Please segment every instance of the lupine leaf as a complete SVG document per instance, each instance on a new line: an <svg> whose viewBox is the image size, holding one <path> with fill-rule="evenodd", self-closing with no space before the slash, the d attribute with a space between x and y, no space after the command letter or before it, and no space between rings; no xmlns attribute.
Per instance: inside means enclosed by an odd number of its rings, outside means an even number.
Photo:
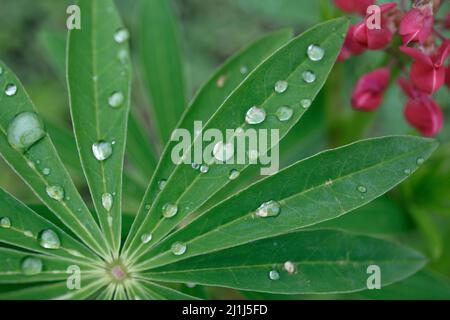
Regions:
<svg viewBox="0 0 450 320"><path fill-rule="evenodd" d="M148 281L144 280L139 283L142 288L147 291L151 295L155 297L155 299L170 300L198 300L198 298L191 296L171 288L164 286Z"/></svg>

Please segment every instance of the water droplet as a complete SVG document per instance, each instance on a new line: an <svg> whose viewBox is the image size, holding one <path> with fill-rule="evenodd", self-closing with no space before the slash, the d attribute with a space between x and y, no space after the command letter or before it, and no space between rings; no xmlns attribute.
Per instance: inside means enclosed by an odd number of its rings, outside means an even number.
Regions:
<svg viewBox="0 0 450 320"><path fill-rule="evenodd" d="M185 283L186 287L191 288L191 289L196 287L196 284L194 283L189 283L191 282L187 283L186 284Z"/></svg>
<svg viewBox="0 0 450 320"><path fill-rule="evenodd" d="M5 94L8 96L14 96L17 92L18 90L16 85L12 84L8 84L5 89Z"/></svg>
<svg viewBox="0 0 450 320"><path fill-rule="evenodd" d="M104 141L100 141L98 142L93 144L92 147L92 151L94 155L94 156L97 160L101 161L105 160L111 156L112 152L112 147L111 143Z"/></svg>
<svg viewBox="0 0 450 320"><path fill-rule="evenodd" d="M261 123L265 120L266 116L266 113L264 109L262 108L258 108L257 106L253 106L248 110L246 114L245 121L249 124L257 124Z"/></svg>
<svg viewBox="0 0 450 320"><path fill-rule="evenodd" d="M98 81L98 76L93 76L92 79L95 83L96 82Z"/></svg>
<svg viewBox="0 0 450 320"><path fill-rule="evenodd" d="M426 160L422 157L418 157L420 158L417 158L416 163L418 166L422 165L425 161Z"/></svg>
<svg viewBox="0 0 450 320"><path fill-rule="evenodd" d="M112 227L113 225L113 217L112 216L108 216L107 219L107 220L109 227Z"/></svg>
<svg viewBox="0 0 450 320"><path fill-rule="evenodd" d="M313 102L309 99L304 99L300 101L300 103L302 107L302 108L306 109L310 107L312 103Z"/></svg>
<svg viewBox="0 0 450 320"><path fill-rule="evenodd" d="M53 230L49 229L42 231L39 237L39 243L41 247L48 249L59 249L61 244L58 236Z"/></svg>
<svg viewBox="0 0 450 320"><path fill-rule="evenodd" d="M230 180L234 180L238 178L240 174L240 172L238 170L234 169L233 168L230 172L229 177Z"/></svg>
<svg viewBox="0 0 450 320"><path fill-rule="evenodd" d="M9 218L8 217L4 217L0 219L0 227L7 229L11 227L11 222Z"/></svg>
<svg viewBox="0 0 450 320"><path fill-rule="evenodd" d="M109 193L105 193L103 194L102 195L102 205L105 210L109 212L111 210L113 203L113 196Z"/></svg>
<svg viewBox="0 0 450 320"><path fill-rule="evenodd" d="M209 167L207 165L203 164L204 165L201 165L199 170L200 170L201 173L207 173L209 171Z"/></svg>
<svg viewBox="0 0 450 320"><path fill-rule="evenodd" d="M244 65L243 64L240 68L240 72L243 76L244 75L248 73L248 67Z"/></svg>
<svg viewBox="0 0 450 320"><path fill-rule="evenodd" d="M127 62L129 57L128 50L124 49L122 49L118 51L117 57L120 62L123 63Z"/></svg>
<svg viewBox="0 0 450 320"><path fill-rule="evenodd" d="M295 272L296 269L294 263L290 261L286 261L283 266L285 271L289 273L290 274L296 273Z"/></svg>
<svg viewBox="0 0 450 320"><path fill-rule="evenodd" d="M176 242L171 246L171 250L173 254L178 256L184 254L186 251L187 250L187 246L184 244L180 242Z"/></svg>
<svg viewBox="0 0 450 320"><path fill-rule="evenodd" d="M51 172L52 171L48 168L44 168L42 171L42 174L46 176L48 176Z"/></svg>
<svg viewBox="0 0 450 320"><path fill-rule="evenodd" d="M51 198L58 201L62 201L64 198L64 188L58 185L53 185L51 186L47 186L46 189L47 195Z"/></svg>
<svg viewBox="0 0 450 320"><path fill-rule="evenodd" d="M221 162L225 162L231 159L234 155L234 145L230 143L225 144L221 141L214 146L213 151L214 158Z"/></svg>
<svg viewBox="0 0 450 320"><path fill-rule="evenodd" d="M167 180L163 179L158 182L158 186L160 190L163 190L167 183Z"/></svg>
<svg viewBox="0 0 450 320"><path fill-rule="evenodd" d="M172 204L168 203L164 205L162 209L163 211L163 216L166 218L170 218L176 215L178 211L178 209L177 205Z"/></svg>
<svg viewBox="0 0 450 320"><path fill-rule="evenodd" d="M222 88L224 86L226 78L224 75L220 76L216 81L216 83L217 87Z"/></svg>
<svg viewBox="0 0 450 320"><path fill-rule="evenodd" d="M367 188L365 186L359 185L361 186L358 186L357 190L361 193L365 193L367 192Z"/></svg>
<svg viewBox="0 0 450 320"><path fill-rule="evenodd" d="M302 76L303 80L307 83L312 83L316 80L316 76L314 72L310 71L304 71L302 74Z"/></svg>
<svg viewBox="0 0 450 320"><path fill-rule="evenodd" d="M128 30L124 28L121 28L117 30L114 35L114 40L118 43L122 43L126 42L129 38L129 34L130 35Z"/></svg>
<svg viewBox="0 0 450 320"><path fill-rule="evenodd" d="M198 170L200 167L200 165L196 163L192 163L191 165L194 170Z"/></svg>
<svg viewBox="0 0 450 320"><path fill-rule="evenodd" d="M28 275L36 275L42 272L43 266L42 260L38 258L34 257L27 257L22 261L21 265L21 269L23 274Z"/></svg>
<svg viewBox="0 0 450 320"><path fill-rule="evenodd" d="M24 112L17 115L10 123L7 130L7 136L9 144L14 148L20 150L25 151L45 136L44 126L42 122L35 113L31 112Z"/></svg>
<svg viewBox="0 0 450 320"><path fill-rule="evenodd" d="M269 201L264 203L255 211L256 216L263 217L274 217L279 215L281 210L280 205L278 202L271 200Z"/></svg>
<svg viewBox="0 0 450 320"><path fill-rule="evenodd" d="M319 46L317 45L312 44L308 47L307 52L307 54L310 60L313 61L318 61L322 60L325 54L325 50Z"/></svg>
<svg viewBox="0 0 450 320"><path fill-rule="evenodd" d="M411 170L409 169L405 169L404 172L405 175L410 175L411 174Z"/></svg>
<svg viewBox="0 0 450 320"><path fill-rule="evenodd" d="M82 256L80 252L76 250L70 249L66 251L68 252L68 253L74 256L80 257Z"/></svg>
<svg viewBox="0 0 450 320"><path fill-rule="evenodd" d="M293 113L293 109L287 106L281 106L281 108L280 106L276 112L276 115L279 121L283 121L281 122L287 121L292 117Z"/></svg>
<svg viewBox="0 0 450 320"><path fill-rule="evenodd" d="M150 233L146 233L142 235L141 238L142 243L145 244L149 243L152 239L152 234Z"/></svg>
<svg viewBox="0 0 450 320"><path fill-rule="evenodd" d="M149 210L151 209L151 205L150 204L146 204L144 208L144 209L148 211Z"/></svg>
<svg viewBox="0 0 450 320"><path fill-rule="evenodd" d="M123 102L124 102L125 98L123 93L119 91L115 91L117 92L113 92L108 99L108 101L109 105L113 108L117 108L121 106L122 106Z"/></svg>
<svg viewBox="0 0 450 320"><path fill-rule="evenodd" d="M279 275L278 271L274 270L271 270L269 273L269 279L272 280L278 280L280 279L280 275Z"/></svg>
<svg viewBox="0 0 450 320"><path fill-rule="evenodd" d="M22 233L27 237L31 237L29 238L33 237L33 233L31 231L27 230L26 230Z"/></svg>
<svg viewBox="0 0 450 320"><path fill-rule="evenodd" d="M281 80L276 82L274 88L275 92L279 93L283 93L287 90L288 86L288 82L284 80Z"/></svg>

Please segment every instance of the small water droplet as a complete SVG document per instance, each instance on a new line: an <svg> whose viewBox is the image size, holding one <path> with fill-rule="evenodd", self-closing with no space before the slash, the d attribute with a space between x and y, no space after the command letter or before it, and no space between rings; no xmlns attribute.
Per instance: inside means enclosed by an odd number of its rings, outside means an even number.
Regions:
<svg viewBox="0 0 450 320"><path fill-rule="evenodd" d="M288 82L284 80L280 80L276 82L274 88L275 92L280 93L284 93L288 88Z"/></svg>
<svg viewBox="0 0 450 320"><path fill-rule="evenodd" d="M260 205L260 207L255 211L256 216L263 217L274 217L279 215L281 210L280 205L277 201L271 200L269 201L264 203Z"/></svg>
<svg viewBox="0 0 450 320"><path fill-rule="evenodd" d="M244 75L248 73L248 67L244 65L243 64L240 68L240 72L243 76Z"/></svg>
<svg viewBox="0 0 450 320"><path fill-rule="evenodd" d="M264 121L266 117L266 113L264 109L256 106L253 106L248 110L246 114L245 121L249 124L258 124L263 122Z"/></svg>
<svg viewBox="0 0 450 320"><path fill-rule="evenodd" d="M9 218L8 217L4 217L0 219L0 227L7 229L11 227L11 222Z"/></svg>
<svg viewBox="0 0 450 320"><path fill-rule="evenodd" d="M357 190L361 193L365 193L367 192L367 188L365 186L359 185L361 186L358 186Z"/></svg>
<svg viewBox="0 0 450 320"><path fill-rule="evenodd" d="M31 112L23 112L14 117L10 123L7 130L7 136L9 144L14 148L23 151L25 151L45 136L44 126L42 122L35 113Z"/></svg>
<svg viewBox="0 0 450 320"><path fill-rule="evenodd" d="M95 83L96 82L98 81L98 76L93 76L92 79Z"/></svg>
<svg viewBox="0 0 450 320"><path fill-rule="evenodd" d="M125 98L123 93L119 91L115 91L117 92L113 92L108 99L108 101L109 105L113 108L118 108L123 105Z"/></svg>
<svg viewBox="0 0 450 320"><path fill-rule="evenodd" d="M296 269L294 263L290 261L286 261L283 266L285 271L289 273L290 274L296 273L295 272Z"/></svg>
<svg viewBox="0 0 450 320"><path fill-rule="evenodd" d="M33 233L29 230L25 230L23 233L26 237L31 237L29 238L33 237Z"/></svg>
<svg viewBox="0 0 450 320"><path fill-rule="evenodd" d="M102 205L105 210L109 212L111 209L113 205L113 196L109 193L105 193L103 194L102 195Z"/></svg>
<svg viewBox="0 0 450 320"><path fill-rule="evenodd" d="M176 215L178 211L178 209L177 205L168 203L164 205L162 209L163 211L163 216L166 218L170 218Z"/></svg>
<svg viewBox="0 0 450 320"><path fill-rule="evenodd" d="M144 208L146 211L150 210L151 209L151 205L150 204L146 204Z"/></svg>
<svg viewBox="0 0 450 320"><path fill-rule="evenodd" d="M194 170L198 170L200 168L200 164L194 163L191 164L191 165Z"/></svg>
<svg viewBox="0 0 450 320"><path fill-rule="evenodd" d="M186 287L191 288L191 289L196 287L196 284L194 283L189 283L191 282L187 283L186 284L185 283Z"/></svg>
<svg viewBox="0 0 450 320"><path fill-rule="evenodd" d="M80 252L76 250L70 249L66 251L68 252L68 253L72 255L77 257L81 257L82 256Z"/></svg>
<svg viewBox="0 0 450 320"><path fill-rule="evenodd" d="M420 158L417 158L416 163L418 166L422 165L425 161L426 160L422 157L418 157Z"/></svg>
<svg viewBox="0 0 450 320"><path fill-rule="evenodd" d="M207 165L203 164L204 165L201 165L199 170L200 170L201 173L207 173L209 171L209 167Z"/></svg>
<svg viewBox="0 0 450 320"><path fill-rule="evenodd" d="M240 174L240 172L238 170L234 169L232 169L229 174L229 178L230 180L234 180L238 178Z"/></svg>
<svg viewBox="0 0 450 320"><path fill-rule="evenodd" d="M129 38L130 35L128 30L125 28L121 28L117 30L114 35L114 40L118 43L122 43L126 42Z"/></svg>
<svg viewBox="0 0 450 320"><path fill-rule="evenodd" d="M276 115L279 121L283 121L281 122L287 121L292 117L293 113L293 109L287 106L282 106L278 108L276 112Z"/></svg>
<svg viewBox="0 0 450 320"><path fill-rule="evenodd" d="M405 175L410 175L411 173L411 169L405 169L404 172Z"/></svg>
<svg viewBox="0 0 450 320"><path fill-rule="evenodd" d="M274 270L271 270L269 273L269 279L272 280L278 280L280 279L280 275L279 275L278 271Z"/></svg>
<svg viewBox="0 0 450 320"><path fill-rule="evenodd" d="M141 238L142 243L145 244L149 243L152 239L152 234L150 233L146 233L142 235Z"/></svg>
<svg viewBox="0 0 450 320"><path fill-rule="evenodd" d="M224 75L220 76L216 81L216 83L217 87L222 88L224 86L226 78Z"/></svg>
<svg viewBox="0 0 450 320"><path fill-rule="evenodd" d="M312 44L308 47L307 52L307 54L310 60L313 61L318 61L322 60L325 54L325 50L319 46L314 44Z"/></svg>
<svg viewBox="0 0 450 320"><path fill-rule="evenodd" d="M32 169L35 169L35 165L32 161L28 160L27 161L28 166Z"/></svg>
<svg viewBox="0 0 450 320"><path fill-rule="evenodd" d="M53 185L51 186L47 186L46 189L47 195L51 198L58 201L62 201L64 198L64 188L58 185Z"/></svg>
<svg viewBox="0 0 450 320"><path fill-rule="evenodd" d="M112 153L112 147L111 143L104 141L100 141L98 142L93 144L92 147L92 151L93 153L95 158L100 161L103 161L110 157Z"/></svg>
<svg viewBox="0 0 450 320"><path fill-rule="evenodd" d="M5 87L5 91L4 91L7 96L14 96L17 92L18 90L16 85L14 84L9 84Z"/></svg>
<svg viewBox="0 0 450 320"><path fill-rule="evenodd" d="M166 179L162 179L158 182L158 186L160 190L163 190L167 183L167 180Z"/></svg>
<svg viewBox="0 0 450 320"><path fill-rule="evenodd" d="M42 171L42 173L44 176L48 176L51 172L52 171L48 168L44 168Z"/></svg>
<svg viewBox="0 0 450 320"><path fill-rule="evenodd" d="M171 250L173 254L179 256L185 253L187 249L187 246L184 244L180 242L176 242L171 246Z"/></svg>
<svg viewBox="0 0 450 320"><path fill-rule="evenodd" d="M300 101L300 103L302 107L302 108L306 109L310 107L312 103L313 102L309 99L304 99Z"/></svg>
<svg viewBox="0 0 450 320"><path fill-rule="evenodd" d="M47 230L42 231L39 237L39 243L41 247L48 249L59 249L61 244L58 236L54 231L50 229L45 229Z"/></svg>
<svg viewBox="0 0 450 320"><path fill-rule="evenodd" d="M42 260L38 258L34 257L27 257L22 261L21 266L22 273L29 276L34 275L36 275L42 272L43 266Z"/></svg>
<svg viewBox="0 0 450 320"><path fill-rule="evenodd" d="M231 159L234 155L234 145L230 143L225 144L221 141L214 146L213 151L214 158L221 162L225 162Z"/></svg>
<svg viewBox="0 0 450 320"><path fill-rule="evenodd" d="M303 80L307 83L311 83L315 82L316 78L316 76L314 72L308 70L303 72L302 75Z"/></svg>
<svg viewBox="0 0 450 320"><path fill-rule="evenodd" d="M122 50L119 50L117 56L118 60L122 63L126 63L127 62L129 57L128 50L124 49L120 49Z"/></svg>

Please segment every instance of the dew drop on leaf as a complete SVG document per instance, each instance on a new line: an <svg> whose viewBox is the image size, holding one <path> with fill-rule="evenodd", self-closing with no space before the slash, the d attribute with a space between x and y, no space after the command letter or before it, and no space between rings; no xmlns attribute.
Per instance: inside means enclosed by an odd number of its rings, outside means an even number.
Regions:
<svg viewBox="0 0 450 320"><path fill-rule="evenodd" d="M280 80L275 83L274 89L276 93L283 93L287 90L288 86L288 82L284 80Z"/></svg>
<svg viewBox="0 0 450 320"><path fill-rule="evenodd" d="M194 170L198 170L200 167L200 165L196 163L192 163L191 165Z"/></svg>
<svg viewBox="0 0 450 320"><path fill-rule="evenodd" d="M283 121L281 122L287 121L292 118L293 112L292 108L291 108L287 106L282 106L278 108L276 112L276 115L279 121Z"/></svg>
<svg viewBox="0 0 450 320"><path fill-rule="evenodd" d="M112 227L113 225L113 217L112 216L108 216L107 219L107 220L109 227Z"/></svg>
<svg viewBox="0 0 450 320"><path fill-rule="evenodd" d="M244 65L243 64L240 68L240 72L243 76L244 75L248 73L248 67Z"/></svg>
<svg viewBox="0 0 450 320"><path fill-rule="evenodd" d="M224 75L220 76L216 81L216 83L217 87L222 88L224 86L226 78Z"/></svg>
<svg viewBox="0 0 450 320"><path fill-rule="evenodd" d="M264 203L260 205L260 207L255 211L256 216L263 217L274 217L279 215L281 210L280 205L277 201L271 200L269 201Z"/></svg>
<svg viewBox="0 0 450 320"><path fill-rule="evenodd" d="M111 210L113 203L113 198L112 194L108 193L103 193L101 199L102 197L102 205L105 210L109 212Z"/></svg>
<svg viewBox="0 0 450 320"><path fill-rule="evenodd" d="M18 90L16 85L14 84L8 84L5 89L5 94L10 97L15 95L16 94Z"/></svg>
<svg viewBox="0 0 450 320"><path fill-rule="evenodd" d="M410 175L411 174L411 170L409 169L405 169L404 172L405 175Z"/></svg>
<svg viewBox="0 0 450 320"><path fill-rule="evenodd" d="M306 109L310 107L312 103L313 102L309 99L302 99L300 102L300 103L302 107L302 108Z"/></svg>
<svg viewBox="0 0 450 320"><path fill-rule="evenodd" d="M12 226L10 219L8 217L4 217L0 219L0 227L7 229L11 227L11 224Z"/></svg>
<svg viewBox="0 0 450 320"><path fill-rule="evenodd" d="M284 270L290 274L296 273L295 272L296 269L294 263L290 261L286 261L283 265Z"/></svg>
<svg viewBox="0 0 450 320"><path fill-rule="evenodd" d="M93 144L92 147L92 151L95 158L100 161L103 161L110 157L112 153L112 147L111 143L104 141L100 141L98 142Z"/></svg>
<svg viewBox="0 0 450 320"><path fill-rule="evenodd" d="M42 272L43 266L42 260L38 258L34 257L27 257L22 261L21 265L21 269L23 274L26 275L36 275Z"/></svg>
<svg viewBox="0 0 450 320"><path fill-rule="evenodd" d="M419 157L418 159L417 157L416 163L418 166L422 165L424 163L425 159L423 157Z"/></svg>
<svg viewBox="0 0 450 320"><path fill-rule="evenodd" d="M231 159L234 155L234 148L233 144L229 143L225 144L221 141L214 146L213 151L214 158L218 160L218 161L225 162Z"/></svg>
<svg viewBox="0 0 450 320"><path fill-rule="evenodd" d="M263 122L264 121L266 117L266 113L264 109L256 106L253 106L248 110L246 114L245 121L249 124L258 124Z"/></svg>
<svg viewBox="0 0 450 320"><path fill-rule="evenodd" d="M312 61L318 61L322 60L325 54L325 50L319 46L314 44L312 44L308 47L307 52L308 58Z"/></svg>
<svg viewBox="0 0 450 320"><path fill-rule="evenodd" d="M367 188L365 186L359 185L361 186L358 186L357 190L361 193L365 193L367 192Z"/></svg>
<svg viewBox="0 0 450 320"><path fill-rule="evenodd" d="M316 78L316 76L314 72L310 71L304 71L302 74L302 76L303 80L307 83L311 83L315 82Z"/></svg>
<svg viewBox="0 0 450 320"><path fill-rule="evenodd" d="M117 92L113 92L108 99L108 104L109 102L110 107L114 108L118 108L123 105L124 101L124 95L122 92L118 91Z"/></svg>
<svg viewBox="0 0 450 320"><path fill-rule="evenodd" d="M142 235L141 238L142 243L145 244L149 243L152 239L152 234L150 233L146 233Z"/></svg>
<svg viewBox="0 0 450 320"><path fill-rule="evenodd" d="M171 250L173 254L179 256L185 253L187 249L187 246L184 244L180 242L176 242L171 246Z"/></svg>
<svg viewBox="0 0 450 320"><path fill-rule="evenodd" d="M158 185L158 186L160 190L163 190L167 183L167 181L168 180L163 179L159 180Z"/></svg>
<svg viewBox="0 0 450 320"><path fill-rule="evenodd" d="M7 130L7 136L9 144L14 148L23 151L25 151L45 136L44 126L42 122L35 113L31 112L24 112L17 115L10 123Z"/></svg>
<svg viewBox="0 0 450 320"><path fill-rule="evenodd" d="M47 186L46 188L46 192L49 197L53 199L58 201L62 201L64 198L64 188L58 185L53 185L51 186Z"/></svg>
<svg viewBox="0 0 450 320"><path fill-rule="evenodd" d="M177 205L168 203L164 205L162 209L163 213L163 216L166 218L170 218L176 215L178 211L178 209Z"/></svg>
<svg viewBox="0 0 450 320"><path fill-rule="evenodd" d="M31 231L27 230L26 230L22 233L27 237L31 237L29 238L33 237L33 233Z"/></svg>
<svg viewBox="0 0 450 320"><path fill-rule="evenodd" d="M201 165L199 170L200 170L201 173L207 173L209 171L209 167L207 165L203 164L204 165Z"/></svg>
<svg viewBox="0 0 450 320"><path fill-rule="evenodd" d="M238 170L234 169L232 169L229 174L229 178L230 180L234 180L238 178L240 174L240 172Z"/></svg>
<svg viewBox="0 0 450 320"><path fill-rule="evenodd" d="M117 57L121 63L126 63L128 59L129 56L128 51L129 50L123 49L122 49L118 51Z"/></svg>
<svg viewBox="0 0 450 320"><path fill-rule="evenodd" d="M280 279L280 275L279 275L278 271L274 270L271 270L269 273L269 279L272 280L278 280Z"/></svg>
<svg viewBox="0 0 450 320"><path fill-rule="evenodd" d="M45 229L47 230L42 231L39 236L39 243L41 247L48 249L59 249L61 244L58 235L54 231L50 229Z"/></svg>
<svg viewBox="0 0 450 320"><path fill-rule="evenodd" d="M121 28L117 30L114 35L114 40L118 43L122 43L126 42L129 38L130 35L128 30L125 28Z"/></svg>
<svg viewBox="0 0 450 320"><path fill-rule="evenodd" d="M42 171L42 173L44 176L48 176L51 172L52 171L48 168L44 168Z"/></svg>

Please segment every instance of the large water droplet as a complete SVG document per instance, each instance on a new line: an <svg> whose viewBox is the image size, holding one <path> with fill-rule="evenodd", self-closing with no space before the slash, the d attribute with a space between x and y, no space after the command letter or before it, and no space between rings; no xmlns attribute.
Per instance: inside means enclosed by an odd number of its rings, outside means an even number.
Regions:
<svg viewBox="0 0 450 320"><path fill-rule="evenodd" d="M418 166L422 165L425 161L426 160L422 157L418 157L420 158L417 158L416 163Z"/></svg>
<svg viewBox="0 0 450 320"><path fill-rule="evenodd" d="M367 188L365 186L359 185L361 186L358 186L357 190L361 193L365 193L367 192Z"/></svg>
<svg viewBox="0 0 450 320"><path fill-rule="evenodd" d="M59 249L61 244L58 236L53 230L49 229L42 231L39 237L39 243L41 247L48 249Z"/></svg>
<svg viewBox="0 0 450 320"><path fill-rule="evenodd" d="M152 239L152 234L150 233L146 233L142 235L141 238L142 243L145 244L149 243Z"/></svg>
<svg viewBox="0 0 450 320"><path fill-rule="evenodd" d="M118 43L122 43L126 42L129 38L129 31L125 28L121 28L117 30L114 35L114 40Z"/></svg>
<svg viewBox="0 0 450 320"><path fill-rule="evenodd" d="M19 149L17 150L25 151L45 136L44 126L42 122L35 113L31 112L24 112L17 115L10 123L7 130L7 136L9 144L14 148Z"/></svg>
<svg viewBox="0 0 450 320"><path fill-rule="evenodd" d="M105 210L109 212L111 210L113 203L113 198L112 194L108 193L104 193L103 195L102 193L102 205Z"/></svg>
<svg viewBox="0 0 450 320"><path fill-rule="evenodd" d="M178 211L178 209L177 205L168 203L164 205L162 209L163 211L163 216L166 218L170 218L176 215Z"/></svg>
<svg viewBox="0 0 450 320"><path fill-rule="evenodd" d="M162 179L158 182L158 186L160 190L163 190L167 183L167 180L163 179Z"/></svg>
<svg viewBox="0 0 450 320"><path fill-rule="evenodd" d="M214 146L213 151L214 158L218 160L218 161L225 162L231 159L234 155L234 148L233 144L229 143L225 144L221 141Z"/></svg>
<svg viewBox="0 0 450 320"><path fill-rule="evenodd" d="M8 217L4 217L0 219L0 227L7 229L11 227L11 222L9 218Z"/></svg>
<svg viewBox="0 0 450 320"><path fill-rule="evenodd" d="M112 93L108 99L108 101L109 105L113 108L117 108L123 105L123 104L125 98L123 93L119 91Z"/></svg>
<svg viewBox="0 0 450 320"><path fill-rule="evenodd" d="M274 217L279 215L281 210L280 204L276 201L272 200L269 201L264 203L255 211L256 216L263 217Z"/></svg>
<svg viewBox="0 0 450 320"><path fill-rule="evenodd" d="M318 61L322 60L325 54L325 50L319 46L314 44L312 44L308 47L307 52L307 54L310 60L313 61Z"/></svg>
<svg viewBox="0 0 450 320"><path fill-rule="evenodd" d="M312 83L316 80L316 76L314 72L310 71L304 71L302 74L302 76L303 80L307 83Z"/></svg>
<svg viewBox="0 0 450 320"><path fill-rule="evenodd" d="M14 96L16 94L18 90L16 85L14 84L8 84L5 88L5 94L8 96Z"/></svg>
<svg viewBox="0 0 450 320"><path fill-rule="evenodd" d="M58 201L62 201L64 198L64 188L58 185L53 185L51 186L47 186L46 189L47 195L51 198Z"/></svg>
<svg viewBox="0 0 450 320"><path fill-rule="evenodd" d="M283 121L281 122L287 121L292 117L293 113L293 109L287 106L282 106L278 108L276 112L276 115L279 121Z"/></svg>
<svg viewBox="0 0 450 320"><path fill-rule="evenodd" d="M291 274L295 273L296 269L294 263L290 261L286 261L283 266L284 270L290 274Z"/></svg>
<svg viewBox="0 0 450 320"><path fill-rule="evenodd" d="M266 113L264 109L256 106L253 106L248 110L246 114L245 121L249 124L258 124L263 122L264 121L266 117Z"/></svg>
<svg viewBox="0 0 450 320"><path fill-rule="evenodd" d="M271 270L269 273L269 279L272 280L278 280L280 279L280 275L279 275L278 271L274 270Z"/></svg>
<svg viewBox="0 0 450 320"><path fill-rule="evenodd" d="M283 93L287 90L288 86L288 82L284 80L281 80L276 82L274 88L275 92L279 93Z"/></svg>
<svg viewBox="0 0 450 320"><path fill-rule="evenodd" d="M22 261L21 265L21 269L23 274L28 275L36 275L42 272L43 266L42 260L38 258L34 257L27 257Z"/></svg>
<svg viewBox="0 0 450 320"><path fill-rule="evenodd" d="M104 141L100 141L98 142L93 144L92 147L92 151L94 155L94 156L97 160L101 161L105 160L111 156L112 152L112 147L111 143Z"/></svg>
<svg viewBox="0 0 450 320"><path fill-rule="evenodd" d="M200 164L194 163L191 164L191 165L194 170L198 170L200 168Z"/></svg>
<svg viewBox="0 0 450 320"><path fill-rule="evenodd" d="M204 164L200 166L200 169L199 169L201 173L207 173L209 170L209 166L208 166Z"/></svg>
<svg viewBox="0 0 450 320"><path fill-rule="evenodd" d="M180 242L176 242L171 246L171 250L173 254L178 256L184 254L186 251L187 250L187 246L184 244Z"/></svg>
<svg viewBox="0 0 450 320"><path fill-rule="evenodd" d="M238 178L240 174L240 172L238 170L234 169L232 169L229 174L229 178L230 180L234 180Z"/></svg>
<svg viewBox="0 0 450 320"><path fill-rule="evenodd" d="M300 104L302 108L306 109L310 107L312 103L313 102L309 99L304 99L300 101Z"/></svg>
<svg viewBox="0 0 450 320"><path fill-rule="evenodd" d="M48 176L51 172L52 171L48 168L44 168L42 171L42 173L44 176Z"/></svg>

